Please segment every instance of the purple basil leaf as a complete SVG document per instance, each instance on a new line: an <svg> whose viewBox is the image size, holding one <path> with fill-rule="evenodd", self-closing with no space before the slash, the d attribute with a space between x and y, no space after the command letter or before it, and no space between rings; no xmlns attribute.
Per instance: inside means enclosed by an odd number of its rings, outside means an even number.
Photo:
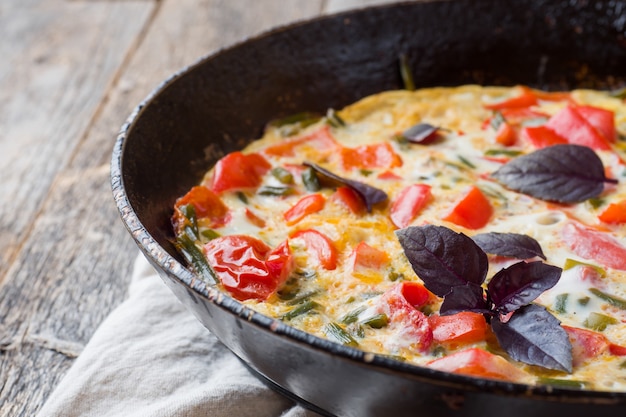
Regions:
<svg viewBox="0 0 626 417"><path fill-rule="evenodd" d="M519 259L529 259L537 256L545 260L546 258L539 243L531 237L526 235L514 233L503 233L491 232L489 233L477 234L472 237L479 247L487 253L500 256L511 257Z"/></svg>
<svg viewBox="0 0 626 417"><path fill-rule="evenodd" d="M496 318L492 319L491 326L500 345L514 360L551 369L572 373L572 347L567 334L561 326L559 321L543 307L535 304L529 304L516 311L506 323Z"/></svg>
<svg viewBox="0 0 626 417"><path fill-rule="evenodd" d="M497 312L504 314L514 311L523 306L530 303L546 290L553 287L557 283L560 278L562 270L561 268L538 262L520 262L515 264L508 268L501 270L492 277L487 287L491 301L494 305Z"/></svg>
<svg viewBox="0 0 626 417"><path fill-rule="evenodd" d="M460 285L453 287L451 291L444 297L444 300L440 308L440 315L444 316L458 313L464 311L470 311L478 313L489 314L491 313L484 298L484 291L481 285L469 282L464 285Z"/></svg>
<svg viewBox="0 0 626 417"><path fill-rule="evenodd" d="M348 186L354 190L364 201L368 212L371 212L372 206L380 202L387 200L388 196L384 191L364 183L357 181L344 178L337 175L315 164L306 162L303 164L311 168L324 177L333 182Z"/></svg>
<svg viewBox="0 0 626 417"><path fill-rule="evenodd" d="M431 141L434 137L439 128L431 125L427 123L419 123L403 131L402 136L408 141L414 143L425 143Z"/></svg>
<svg viewBox="0 0 626 417"><path fill-rule="evenodd" d="M469 282L480 285L484 282L488 269L488 262L487 255L476 245L472 239L461 233L457 233L443 226L427 225L423 226L414 226L398 230L395 232L404 251L415 272L429 290L440 297L447 295L455 286L464 285Z"/></svg>
<svg viewBox="0 0 626 417"><path fill-rule="evenodd" d="M526 155L516 157L493 173L492 176L510 189L547 201L553 201L563 203L578 203L597 196L603 191L605 182L616 182L605 177L604 168L601 160L591 148L584 146L568 144L547 147Z"/></svg>

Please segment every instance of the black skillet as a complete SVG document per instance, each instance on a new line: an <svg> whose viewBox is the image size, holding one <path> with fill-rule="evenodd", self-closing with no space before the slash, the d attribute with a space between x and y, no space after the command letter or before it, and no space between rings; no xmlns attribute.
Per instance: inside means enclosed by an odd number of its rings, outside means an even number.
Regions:
<svg viewBox="0 0 626 417"><path fill-rule="evenodd" d="M239 148L260 135L267 120L304 111L324 112L329 108L340 108L369 94L402 87L397 57L406 54L418 87L472 83L499 85L525 84L551 90L577 87L616 88L626 84L626 1L457 0L405 4L359 10L280 28L212 55L177 73L162 84L133 112L118 138L112 157L112 188L122 220L143 252L179 299L257 375L282 392L323 414L346 416L542 416L617 416L626 413L626 393L610 393L541 386L537 387L465 377L417 367L316 338L254 312L195 277L186 268L170 242L172 235L169 219L175 199L185 193L220 156Z"/></svg>

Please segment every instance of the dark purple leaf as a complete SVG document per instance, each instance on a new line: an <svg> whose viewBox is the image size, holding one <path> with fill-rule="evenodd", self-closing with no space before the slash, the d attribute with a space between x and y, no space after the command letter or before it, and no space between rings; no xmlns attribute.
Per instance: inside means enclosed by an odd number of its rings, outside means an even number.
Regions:
<svg viewBox="0 0 626 417"><path fill-rule="evenodd" d="M492 232L488 233L478 234L472 237L479 247L487 253L500 256L511 257L519 259L529 259L537 256L545 260L546 258L542 251L540 244L534 239L526 235L514 233L503 233Z"/></svg>
<svg viewBox="0 0 626 417"><path fill-rule="evenodd" d="M495 317L490 324L500 345L514 360L551 369L572 373L572 348L567 334L557 319L544 308L538 305L531 304L518 309L505 324Z"/></svg>
<svg viewBox="0 0 626 417"><path fill-rule="evenodd" d="M357 181L344 178L337 175L315 164L306 162L303 164L309 167L316 171L319 174L332 182L347 186L353 189L363 200L367 208L367 212L371 212L373 205L381 202L387 200L388 196L384 191L364 183Z"/></svg>
<svg viewBox="0 0 626 417"><path fill-rule="evenodd" d="M484 298L484 291L481 285L469 282L464 285L455 286L444 298L444 300L440 308L440 315L444 316L458 313L464 311L470 311L478 313L483 313L487 314L491 313Z"/></svg>
<svg viewBox="0 0 626 417"><path fill-rule="evenodd" d="M414 143L424 143L429 142L434 139L439 128L431 125L427 123L419 123L403 131L402 136L408 141Z"/></svg>
<svg viewBox="0 0 626 417"><path fill-rule="evenodd" d="M584 146L568 144L547 147L526 155L515 158L493 173L492 176L510 189L544 200L565 203L578 203L597 196L603 191L605 182L616 182L605 177L604 168L601 160L591 148Z"/></svg>
<svg viewBox="0 0 626 417"><path fill-rule="evenodd" d="M499 313L504 314L514 311L523 306L530 303L546 290L553 287L558 281L561 275L562 269L558 267L539 262L520 262L515 264L508 268L501 270L492 277L487 287L491 300L495 306L495 310Z"/></svg>
<svg viewBox="0 0 626 417"><path fill-rule="evenodd" d="M396 234L403 249L416 274L421 278L427 288L436 295L443 297L451 291L453 287L465 284L469 282L479 285L483 283L488 270L488 261L487 256L468 236L453 231L443 226L425 225L427 226L415 226L397 230Z"/></svg>

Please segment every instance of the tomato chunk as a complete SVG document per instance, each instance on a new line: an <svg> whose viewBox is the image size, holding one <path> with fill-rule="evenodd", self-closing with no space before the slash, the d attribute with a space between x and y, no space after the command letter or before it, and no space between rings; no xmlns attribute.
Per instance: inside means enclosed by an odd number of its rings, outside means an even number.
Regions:
<svg viewBox="0 0 626 417"><path fill-rule="evenodd" d="M218 227L224 225L229 219L228 213L229 213L228 207L223 203L219 196L204 186L195 186L186 194L177 200L175 204L176 209L173 218L175 225L179 225L182 219L182 214L178 209L182 206L190 204L194 207L197 218L207 218L211 220L211 227Z"/></svg>
<svg viewBox="0 0 626 417"><path fill-rule="evenodd" d="M284 212L283 216L288 225L292 225L298 222L308 215L321 211L324 208L326 199L320 194L311 194L303 197L285 212Z"/></svg>
<svg viewBox="0 0 626 417"><path fill-rule="evenodd" d="M599 220L605 223L623 224L626 223L626 199L615 203L612 203L598 216Z"/></svg>
<svg viewBox="0 0 626 417"><path fill-rule="evenodd" d="M428 367L442 371L468 375L478 377L510 381L518 381L526 379L528 375L501 357L478 348L470 348L432 361L426 364Z"/></svg>
<svg viewBox="0 0 626 417"><path fill-rule="evenodd" d="M431 294L421 283L405 281L394 286L382 295L378 307L381 312L387 315L391 324L395 326L399 329L403 339L409 340L413 348L422 351L427 351L431 346L433 339L432 330L426 315L417 309L427 303L431 299Z"/></svg>
<svg viewBox="0 0 626 417"><path fill-rule="evenodd" d="M563 329L567 332L569 338L572 345L573 366L576 366L581 364L588 360L604 353L609 349L609 343L605 336L599 333L589 330L562 325Z"/></svg>
<svg viewBox="0 0 626 417"><path fill-rule="evenodd" d="M392 222L396 227L401 228L407 227L424 207L425 207L431 198L431 186L424 184L412 184L403 189L392 203L390 210L390 217Z"/></svg>
<svg viewBox="0 0 626 417"><path fill-rule="evenodd" d="M429 321L433 331L433 337L436 342L450 344L469 344L485 340L487 332L487 324L485 319L482 314L471 312L462 312L445 316L433 315L429 316Z"/></svg>
<svg viewBox="0 0 626 417"><path fill-rule="evenodd" d="M584 258L593 260L604 266L626 271L626 247L614 238L606 233L590 229L576 222L570 221L562 228L562 237L564 241L575 254Z"/></svg>
<svg viewBox="0 0 626 417"><path fill-rule="evenodd" d="M364 269L374 269L379 270L388 264L390 260L389 256L386 252L373 247L364 242L360 242L354 249L351 255L350 260L353 267L353 271L358 271Z"/></svg>
<svg viewBox="0 0 626 417"><path fill-rule="evenodd" d="M212 191L219 194L225 191L253 189L257 187L261 184L262 178L271 167L268 161L262 155L253 153L246 155L238 151L229 154L218 161L215 166L213 176L210 187Z"/></svg>
<svg viewBox="0 0 626 417"><path fill-rule="evenodd" d="M611 147L607 139L572 106L568 106L563 109L551 117L545 125L548 128L552 130L558 135L566 139L569 144L576 144L589 147L596 150L610 150Z"/></svg>
<svg viewBox="0 0 626 417"><path fill-rule="evenodd" d="M443 217L443 220L449 221L458 225L471 229L478 229L485 226L489 221L493 213L493 208L490 202L476 186L472 186L469 190L453 207L448 214Z"/></svg>
<svg viewBox="0 0 626 417"><path fill-rule="evenodd" d="M374 144L361 146L354 148L342 148L340 155L342 165L345 170L350 170L355 168L359 169L380 168L392 168L402 166L402 160L400 156L396 154L392 147L388 142Z"/></svg>
<svg viewBox="0 0 626 417"><path fill-rule="evenodd" d="M615 125L614 114L612 111L592 106L577 106L576 111L587 120L587 122L597 130L609 143L615 143L617 138Z"/></svg>
<svg viewBox="0 0 626 417"><path fill-rule="evenodd" d="M267 147L263 152L268 155L273 156L293 156L299 147L307 145L320 151L330 151L341 147L333 137L328 126L325 126L307 135L283 141L283 142Z"/></svg>
<svg viewBox="0 0 626 417"><path fill-rule="evenodd" d="M305 243L309 252L315 256L323 268L330 270L336 269L337 265L338 252L334 244L327 236L322 233L312 229L298 230L290 235L291 238L301 238Z"/></svg>
<svg viewBox="0 0 626 417"><path fill-rule="evenodd" d="M344 206L351 212L357 215L361 215L366 212L366 208L365 204L363 200L352 188L346 186L342 186L337 188L334 194L330 198L334 201Z"/></svg>
<svg viewBox="0 0 626 417"><path fill-rule="evenodd" d="M231 235L216 238L210 241L202 248L209 264L226 290L239 300L255 299L260 300L265 300L283 284L293 269L293 257L286 241L273 250L267 244L256 238L245 235Z"/></svg>
<svg viewBox="0 0 626 417"><path fill-rule="evenodd" d="M551 129L543 125L539 126L529 126L522 128L521 134L523 138L537 148L542 148L558 144L566 144L567 140L557 134Z"/></svg>
<svg viewBox="0 0 626 417"><path fill-rule="evenodd" d="M517 135L515 131L511 125L506 122L502 122L498 128L496 132L495 138L495 142L505 146L509 146L514 145L517 140Z"/></svg>

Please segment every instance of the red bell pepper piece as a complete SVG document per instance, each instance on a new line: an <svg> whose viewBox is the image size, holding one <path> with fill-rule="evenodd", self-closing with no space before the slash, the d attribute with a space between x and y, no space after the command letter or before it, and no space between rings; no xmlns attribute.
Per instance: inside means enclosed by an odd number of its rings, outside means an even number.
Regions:
<svg viewBox="0 0 626 417"><path fill-rule="evenodd" d="M365 204L363 200L352 188L345 186L340 186L336 190L330 198L334 201L346 207L349 211L357 215L361 215L366 212L366 208Z"/></svg>
<svg viewBox="0 0 626 417"><path fill-rule="evenodd" d="M429 321L433 331L433 337L435 342L455 345L462 344L469 344L485 340L487 333L487 324L483 315L478 313L470 312L461 312L459 313L445 316L433 315L429 316Z"/></svg>
<svg viewBox="0 0 626 417"><path fill-rule="evenodd" d="M626 223L626 200L621 200L621 201L609 204L609 206L598 216L599 220L605 223L620 224Z"/></svg>
<svg viewBox="0 0 626 417"><path fill-rule="evenodd" d="M257 188L261 183L263 177L271 167L270 163L261 155L256 153L245 155L238 151L229 154L218 161L215 166L211 182L210 189L214 192L219 194L225 191L244 190Z"/></svg>
<svg viewBox="0 0 626 417"><path fill-rule="evenodd" d="M179 209L181 207L189 204L193 205L197 218L211 219L211 227L220 227L227 223L230 217L228 207L222 201L219 196L204 186L195 186L186 194L175 202L175 211L173 217L173 223L177 229L183 220L183 216Z"/></svg>
<svg viewBox="0 0 626 417"><path fill-rule="evenodd" d="M277 144L269 146L263 151L266 155L275 156L294 156L298 147L306 145L321 151L331 151L341 147L341 146L333 137L328 126L324 126L319 129L307 135L286 140Z"/></svg>
<svg viewBox="0 0 626 417"><path fill-rule="evenodd" d="M209 264L226 290L239 300L255 299L260 300L265 300L279 288L290 274L294 266L292 254L286 241L272 250L268 245L256 238L245 235L229 235L212 239L204 246L203 250Z"/></svg>
<svg viewBox="0 0 626 417"><path fill-rule="evenodd" d="M298 230L290 235L291 238L301 238L305 243L309 252L315 256L322 267L328 270L335 270L337 265L338 252L334 244L327 236L322 233L312 229Z"/></svg>
<svg viewBox="0 0 626 417"><path fill-rule="evenodd" d="M563 228L561 233L564 242L575 254L583 258L591 259L604 266L626 271L626 247L614 238L606 233L588 228L577 222L569 221Z"/></svg>
<svg viewBox="0 0 626 417"><path fill-rule="evenodd" d="M551 129L543 125L538 126L529 126L522 128L521 134L523 138L532 144L536 148L542 148L558 144L566 144L567 140L557 134Z"/></svg>
<svg viewBox="0 0 626 417"><path fill-rule="evenodd" d="M612 143L616 142L617 137L615 125L614 112L604 109L592 106L576 106L576 112L586 119L586 121L598 131L608 142Z"/></svg>
<svg viewBox="0 0 626 417"><path fill-rule="evenodd" d="M389 143L385 142L368 145L365 145L354 148L342 148L340 154L341 164L345 170L350 170L355 168L359 169L382 168L392 168L402 166L402 160L400 156L396 154L392 147Z"/></svg>
<svg viewBox="0 0 626 417"><path fill-rule="evenodd" d="M589 122L579 113L575 107L569 106L563 109L551 117L545 125L548 128L552 130L558 135L566 139L568 143L587 146L595 150L611 150L611 146L606 138Z"/></svg>
<svg viewBox="0 0 626 417"><path fill-rule="evenodd" d="M537 96L535 94L532 90L526 87L519 87L523 90L520 95L503 100L496 103L488 104L483 107L493 110L500 110L510 108L523 108L532 106L538 104Z"/></svg>
<svg viewBox="0 0 626 417"><path fill-rule="evenodd" d="M298 222L308 215L321 211L324 208L326 199L323 195L317 193L304 196L299 200L282 215L288 225L292 225Z"/></svg>
<svg viewBox="0 0 626 417"><path fill-rule="evenodd" d="M496 143L498 143L505 146L509 146L514 145L517 140L517 135L514 129L507 121L501 123L496 131L495 139Z"/></svg>
<svg viewBox="0 0 626 417"><path fill-rule="evenodd" d="M442 371L468 375L478 377L495 379L509 381L522 381L528 378L528 374L514 366L503 358L478 348L470 348L432 361L426 364L428 367Z"/></svg>
<svg viewBox="0 0 626 417"><path fill-rule="evenodd" d="M389 256L386 252L373 247L364 242L360 242L354 249L350 257L350 262L353 267L353 272L359 272L366 269L380 270L388 264L390 260Z"/></svg>
<svg viewBox="0 0 626 417"><path fill-rule="evenodd" d="M431 186L424 184L412 184L403 189L393 201L390 210L390 216L391 220L396 227L401 228L407 227L418 214L427 204L431 198Z"/></svg>
<svg viewBox="0 0 626 417"><path fill-rule="evenodd" d="M493 213L493 208L490 202L476 186L471 186L467 193L463 196L456 203L449 212L442 219L470 229L478 229L484 227L489 221Z"/></svg>

